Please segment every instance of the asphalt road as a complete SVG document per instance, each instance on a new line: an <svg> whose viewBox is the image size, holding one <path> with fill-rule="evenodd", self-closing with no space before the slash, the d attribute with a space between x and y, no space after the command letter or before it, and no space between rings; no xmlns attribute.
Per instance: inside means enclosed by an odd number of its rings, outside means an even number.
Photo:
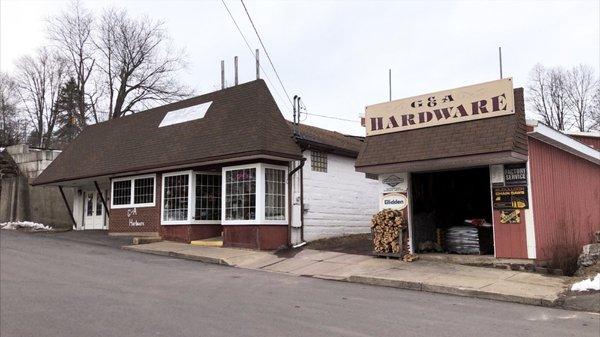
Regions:
<svg viewBox="0 0 600 337"><path fill-rule="evenodd" d="M0 236L0 333L1 337L20 336L316 336L487 336L600 336L600 315L459 297L290 276L193 262L120 250L117 246L76 232L63 234L31 234L2 230Z"/></svg>

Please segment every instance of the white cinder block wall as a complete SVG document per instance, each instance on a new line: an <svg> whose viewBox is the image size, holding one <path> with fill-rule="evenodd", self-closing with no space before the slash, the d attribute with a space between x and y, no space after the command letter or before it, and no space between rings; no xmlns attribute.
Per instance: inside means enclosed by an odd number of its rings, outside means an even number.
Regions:
<svg viewBox="0 0 600 337"><path fill-rule="evenodd" d="M378 198L379 184L377 180L367 179L364 173L354 171L355 159L328 153L327 173L311 171L311 151L304 151L303 156L307 159L303 169L304 183L304 201L305 205L304 222L304 240L310 241L322 238L338 236L349 234L366 233L370 232L370 222L372 215L378 211Z"/></svg>

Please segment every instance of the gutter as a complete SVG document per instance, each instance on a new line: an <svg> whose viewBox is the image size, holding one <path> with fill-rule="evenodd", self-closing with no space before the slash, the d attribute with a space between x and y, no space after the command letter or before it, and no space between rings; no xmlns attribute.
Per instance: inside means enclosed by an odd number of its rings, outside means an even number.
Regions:
<svg viewBox="0 0 600 337"><path fill-rule="evenodd" d="M300 165L296 167L288 173L288 207L289 211L288 218L288 247L297 248L307 243L304 242L303 227L303 214L304 210L303 191L303 180L302 169L304 166L306 158L302 158L300 161ZM292 232L292 212L291 214L292 206L292 188L291 179L296 172L300 171L300 200L301 228L301 243L298 245L292 246L291 238Z"/></svg>
<svg viewBox="0 0 600 337"><path fill-rule="evenodd" d="M600 151L586 145L570 137L543 124L533 120L527 120L527 126L532 127L534 130L527 133L529 136L576 156L591 162L600 166Z"/></svg>

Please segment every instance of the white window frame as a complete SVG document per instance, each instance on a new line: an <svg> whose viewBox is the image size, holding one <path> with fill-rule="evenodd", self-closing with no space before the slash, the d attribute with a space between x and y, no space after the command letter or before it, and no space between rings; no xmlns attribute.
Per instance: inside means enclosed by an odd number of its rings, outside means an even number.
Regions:
<svg viewBox="0 0 600 337"><path fill-rule="evenodd" d="M148 175L143 175L123 177L115 178L111 179L111 209L137 208L152 207L156 206L156 174L146 174ZM134 203L135 179L143 179L146 178L153 178L153 203ZM130 186L131 189L130 194L130 202L127 204L114 205L114 183L121 181L131 181Z"/></svg>
<svg viewBox="0 0 600 337"><path fill-rule="evenodd" d="M224 167L222 169L222 190L221 221L222 225L287 225L289 217L289 209L288 200L289 196L288 185L289 181L288 176L288 167L286 166L275 165L259 163ZM256 215L254 220L226 220L226 172L235 170L246 169L252 169L252 168L256 169L256 190L255 188L256 198L255 213ZM285 184L285 218L282 220L267 220L265 212L265 201L266 197L265 192L265 168L284 170Z"/></svg>
<svg viewBox="0 0 600 337"><path fill-rule="evenodd" d="M197 174L206 175L210 175L221 176L221 172L194 171L192 173L193 179L192 183L193 189L192 193L193 197L191 204L193 210L191 213L191 218L188 218L191 220L190 224L221 224L221 220L199 220L195 219L196 194L197 180ZM223 195L221 195L221 208L223 205ZM221 182L223 185L223 180L221 177ZM221 217L223 213L221 210Z"/></svg>
<svg viewBox="0 0 600 337"><path fill-rule="evenodd" d="M161 212L160 217L161 221L161 225L187 225L191 224L192 215L191 202L193 196L192 189L193 170L187 170L183 171L171 172L162 174L161 195ZM173 176L179 176L181 175L188 175L188 212L186 220L164 220L164 216L165 184L165 178Z"/></svg>
<svg viewBox="0 0 600 337"><path fill-rule="evenodd" d="M161 195L161 212L160 217L161 225L188 225L209 224L220 225L222 220L198 220L194 219L195 215L196 189L196 174L215 175L220 175L220 172L212 172L202 171L186 170L184 171L171 172L162 174ZM179 176L181 175L188 175L188 212L186 220L164 220L163 216L164 214L164 204L165 182L165 177L175 176ZM223 202L221 202L221 206L223 206ZM223 180L221 180L222 184Z"/></svg>

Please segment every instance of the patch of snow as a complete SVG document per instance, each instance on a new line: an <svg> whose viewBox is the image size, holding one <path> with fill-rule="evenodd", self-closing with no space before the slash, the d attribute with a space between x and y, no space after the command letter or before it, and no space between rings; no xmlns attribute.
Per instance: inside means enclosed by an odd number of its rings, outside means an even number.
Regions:
<svg viewBox="0 0 600 337"><path fill-rule="evenodd" d="M203 118L211 105L212 101L208 102L186 108L176 110L168 112L163 119L159 125L159 127L163 127L167 126L186 122Z"/></svg>
<svg viewBox="0 0 600 337"><path fill-rule="evenodd" d="M10 222L0 223L0 229L4 229L15 230L20 229L41 230L52 230L52 228L43 224L33 222L25 221L21 221L19 222Z"/></svg>
<svg viewBox="0 0 600 337"><path fill-rule="evenodd" d="M571 291L582 291L595 290L600 291L600 273L599 273L592 279L587 279L573 284L571 288Z"/></svg>

